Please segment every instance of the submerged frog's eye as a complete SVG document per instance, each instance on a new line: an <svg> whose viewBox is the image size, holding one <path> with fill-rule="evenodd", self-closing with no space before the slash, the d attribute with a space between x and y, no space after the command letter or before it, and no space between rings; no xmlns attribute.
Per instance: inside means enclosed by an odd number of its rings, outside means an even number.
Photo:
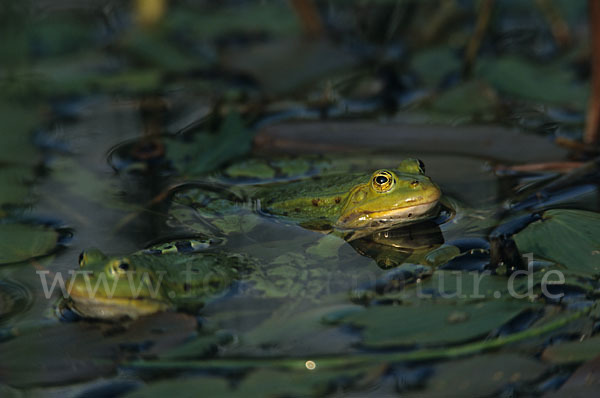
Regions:
<svg viewBox="0 0 600 398"><path fill-rule="evenodd" d="M384 171L378 171L374 173L372 180L372 185L375 191L381 193L387 192L391 189L394 184L395 180L391 173Z"/></svg>

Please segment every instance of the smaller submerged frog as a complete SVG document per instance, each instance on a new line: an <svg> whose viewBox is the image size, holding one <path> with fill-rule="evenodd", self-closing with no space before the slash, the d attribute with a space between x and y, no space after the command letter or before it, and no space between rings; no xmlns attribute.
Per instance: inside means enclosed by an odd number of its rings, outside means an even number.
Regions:
<svg viewBox="0 0 600 398"><path fill-rule="evenodd" d="M357 173L325 174L290 182L280 182L261 185L234 185L229 188L229 194L235 198L245 198L254 201L261 214L294 223L308 229L327 233L332 232L349 240L357 239L375 232L436 217L441 195L440 189L425 173L424 163L416 159L406 159L395 169L381 169L369 174ZM210 218L211 214L227 214L227 207L235 204L225 198L216 196L214 192L209 194L197 185L179 187L172 197L173 203L188 206L201 213L203 218ZM190 223L181 213L172 212L175 218L182 217L181 223Z"/></svg>
<svg viewBox="0 0 600 398"><path fill-rule="evenodd" d="M155 247L134 253L128 256L107 256L97 249L90 249L83 252L80 257L81 272L76 272L69 281L70 294L70 306L78 313L88 318L111 319L125 317L135 318L139 316L169 309L194 309L202 307L206 301L227 291L231 284L253 265L253 259L245 255L228 253L220 251L202 252L195 252L188 250L194 244L177 242L172 244ZM179 247L185 247L187 252L173 251Z"/></svg>

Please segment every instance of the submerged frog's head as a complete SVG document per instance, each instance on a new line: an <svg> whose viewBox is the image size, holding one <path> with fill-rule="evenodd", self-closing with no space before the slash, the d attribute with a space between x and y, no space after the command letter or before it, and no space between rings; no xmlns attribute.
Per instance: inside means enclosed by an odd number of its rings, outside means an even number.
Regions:
<svg viewBox="0 0 600 398"><path fill-rule="evenodd" d="M123 317L127 316L133 318L167 309L170 305L163 293L160 285L161 281L154 272L143 267L140 260L135 257L109 257L96 249L85 250L80 256L79 261L81 269L74 272L69 281L69 293L73 309L86 317L106 319Z"/></svg>
<svg viewBox="0 0 600 398"><path fill-rule="evenodd" d="M366 233L394 226L398 224L414 222L428 218L435 214L441 195L440 189L424 173L424 165L420 160L412 159L406 159L396 170L388 169L377 170L371 176L368 182L355 186L347 197L335 227L341 230L361 230Z"/></svg>

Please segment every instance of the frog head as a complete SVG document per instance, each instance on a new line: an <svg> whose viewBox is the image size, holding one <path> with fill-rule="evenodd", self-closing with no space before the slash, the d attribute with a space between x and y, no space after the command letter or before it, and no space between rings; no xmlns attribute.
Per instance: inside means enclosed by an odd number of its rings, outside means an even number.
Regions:
<svg viewBox="0 0 600 398"><path fill-rule="evenodd" d="M74 272L69 281L69 294L74 310L89 317L104 319L126 317L135 318L139 316L167 309L170 305L168 300L163 293L160 286L161 280L154 272L144 267L142 259L138 256L124 257L111 257L107 256L97 249L89 249L80 254L79 263L81 270Z"/></svg>
<svg viewBox="0 0 600 398"><path fill-rule="evenodd" d="M374 172L367 183L356 185L347 197L335 226L339 230L361 230L363 235L368 232L397 225L419 221L434 216L441 196L441 190L426 176L423 163L416 159L407 159L401 163L397 169L381 169Z"/></svg>

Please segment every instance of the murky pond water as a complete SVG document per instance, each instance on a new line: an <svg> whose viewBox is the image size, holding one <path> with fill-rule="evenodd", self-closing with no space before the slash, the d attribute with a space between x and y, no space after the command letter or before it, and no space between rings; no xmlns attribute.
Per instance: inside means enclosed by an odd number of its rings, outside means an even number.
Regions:
<svg viewBox="0 0 600 398"><path fill-rule="evenodd" d="M459 78L462 61L456 43L469 39L471 30L449 22L482 15L465 4L447 4L434 23L457 36L421 31L399 21L426 19L432 5L378 5L361 15L360 8L317 1L324 26L344 40L305 39L302 22L313 2L201 6L175 2L156 27L144 20L142 1L133 10L105 7L59 11L33 0L26 12L15 6L7 15L41 23L15 35L16 55L1 79L10 92L0 99L0 115L5 122L0 165L0 396L161 396L166 393L255 396L389 395L440 396L539 395L577 387L578 378L597 363L597 297L600 268L598 166L593 150L570 152L552 142L554 137L580 138L587 76L557 46L549 29L535 25L536 41L510 27L524 15L522 7L506 1L494 15L488 40L470 78ZM556 12L573 26L580 26L582 7L557 4ZM266 22L258 28L240 16L242 11ZM528 19L539 22L537 11L526 7ZM414 46L408 51L393 44L393 40ZM383 34L376 25L384 19L389 26ZM538 84L526 84L543 68ZM540 2L544 16L551 2ZM523 56L531 48L547 50ZM73 23L69 29L57 16Z"/></svg>

